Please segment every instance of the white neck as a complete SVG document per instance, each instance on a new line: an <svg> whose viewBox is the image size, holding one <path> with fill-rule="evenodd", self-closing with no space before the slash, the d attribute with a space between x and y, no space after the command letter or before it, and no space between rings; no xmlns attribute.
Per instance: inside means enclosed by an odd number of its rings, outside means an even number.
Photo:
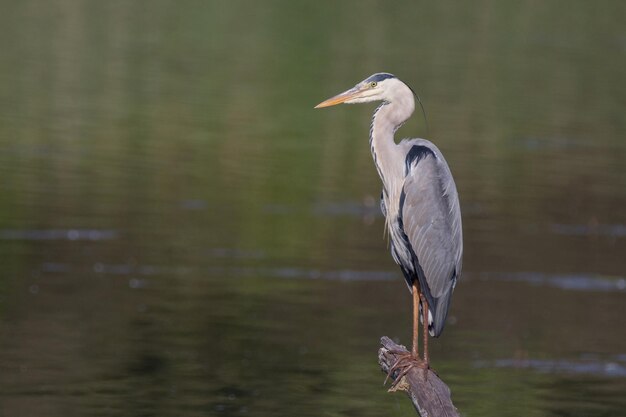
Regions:
<svg viewBox="0 0 626 417"><path fill-rule="evenodd" d="M377 168L384 185L385 189L393 188L392 179L400 179L404 177L404 164L400 151L395 143L394 138L395 131L410 117L414 110L415 104L413 93L405 84L401 83L398 87L393 89L390 99L381 105L374 114L370 134L371 151Z"/></svg>

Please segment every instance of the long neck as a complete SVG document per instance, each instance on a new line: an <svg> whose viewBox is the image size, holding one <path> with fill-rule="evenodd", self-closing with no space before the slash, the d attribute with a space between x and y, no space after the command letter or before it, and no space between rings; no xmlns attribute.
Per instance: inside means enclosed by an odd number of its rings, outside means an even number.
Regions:
<svg viewBox="0 0 626 417"><path fill-rule="evenodd" d="M379 174L383 182L385 190L389 190L396 185L396 181L404 178L404 163L400 149L395 143L394 138L395 131L409 118L414 109L414 102L412 94L409 89L409 96L404 94L390 102L386 102L379 106L373 117L370 133L370 142L372 155Z"/></svg>

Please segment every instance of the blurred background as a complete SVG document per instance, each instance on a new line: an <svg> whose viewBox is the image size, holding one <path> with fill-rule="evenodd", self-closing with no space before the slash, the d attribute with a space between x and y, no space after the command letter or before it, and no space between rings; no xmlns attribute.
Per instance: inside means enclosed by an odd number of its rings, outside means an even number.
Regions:
<svg viewBox="0 0 626 417"><path fill-rule="evenodd" d="M462 206L465 245L464 274L455 292L446 331L431 343L432 365L451 387L454 401L464 416L626 416L626 56L625 3L621 1L393 1L120 1L0 1L0 416L415 416L404 394L387 394L376 356L381 335L410 343L411 297L388 251L378 204L381 186L369 152L368 133L373 104L313 110L314 105L377 71L393 72L418 92L427 110L429 129L418 111L397 137L429 137L443 150L456 179Z"/></svg>

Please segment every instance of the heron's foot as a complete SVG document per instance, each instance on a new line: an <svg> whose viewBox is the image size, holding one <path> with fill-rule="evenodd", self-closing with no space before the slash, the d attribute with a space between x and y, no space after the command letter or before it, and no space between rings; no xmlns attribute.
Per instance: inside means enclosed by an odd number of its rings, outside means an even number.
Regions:
<svg viewBox="0 0 626 417"><path fill-rule="evenodd" d="M419 357L413 356L410 352L404 351L390 351L390 353L397 355L397 361L392 365L384 382L384 386L390 377L392 377L397 372L390 387L390 391L393 391L397 389L399 383L406 374L413 368L419 368L427 372L429 368L428 363Z"/></svg>

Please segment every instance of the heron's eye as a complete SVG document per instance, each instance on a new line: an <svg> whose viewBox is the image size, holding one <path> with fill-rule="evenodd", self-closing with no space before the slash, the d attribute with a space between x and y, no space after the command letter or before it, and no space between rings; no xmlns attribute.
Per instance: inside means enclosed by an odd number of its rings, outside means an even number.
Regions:
<svg viewBox="0 0 626 417"><path fill-rule="evenodd" d="M370 87L373 88L377 86L377 82L370 82Z"/></svg>

